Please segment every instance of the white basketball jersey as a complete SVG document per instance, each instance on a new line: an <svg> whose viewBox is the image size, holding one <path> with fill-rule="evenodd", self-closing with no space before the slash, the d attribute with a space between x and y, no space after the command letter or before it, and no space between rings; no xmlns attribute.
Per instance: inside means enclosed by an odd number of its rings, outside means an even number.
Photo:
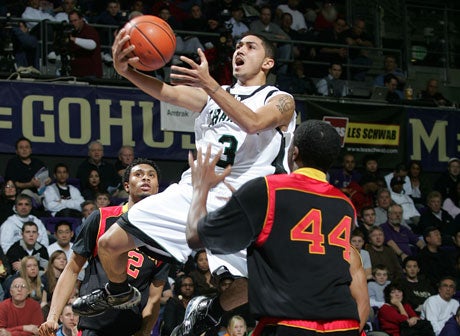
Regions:
<svg viewBox="0 0 460 336"><path fill-rule="evenodd" d="M287 153L295 127L295 112L286 131L282 132L277 129L270 129L254 134L249 134L244 131L226 115L224 111L210 98L207 104L195 122L195 137L196 147L202 149L202 153L206 152L209 143L212 147L212 157L220 150L223 150L217 169L221 170L230 164L232 168L231 174L225 180L236 188L256 177L264 176L278 172L281 167L284 171L289 172L287 164ZM288 94L272 86L258 86L244 87L237 84L233 87L222 87L236 98L251 109L256 110L265 105L267 100L279 94ZM182 175L181 182L191 183L190 169Z"/></svg>

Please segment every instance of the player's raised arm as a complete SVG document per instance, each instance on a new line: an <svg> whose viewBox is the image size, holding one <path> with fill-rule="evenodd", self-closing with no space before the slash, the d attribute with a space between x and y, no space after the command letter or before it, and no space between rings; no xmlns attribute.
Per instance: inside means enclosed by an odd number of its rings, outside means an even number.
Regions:
<svg viewBox="0 0 460 336"><path fill-rule="evenodd" d="M134 45L125 48L126 43L130 38L125 29L121 29L114 41L112 48L113 66L118 73L130 81L143 91L153 97L159 100L183 107L195 112L200 112L206 103L208 95L202 90L183 85L171 86L153 77L138 71L133 68L139 61L138 57L131 57L130 53L136 49Z"/></svg>

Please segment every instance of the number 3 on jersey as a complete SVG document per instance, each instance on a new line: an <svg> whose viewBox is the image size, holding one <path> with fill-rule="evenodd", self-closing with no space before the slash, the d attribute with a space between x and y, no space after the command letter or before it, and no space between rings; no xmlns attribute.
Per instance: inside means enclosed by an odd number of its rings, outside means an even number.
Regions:
<svg viewBox="0 0 460 336"><path fill-rule="evenodd" d="M291 230L291 240L296 241L304 241L309 242L309 254L326 254L326 249L324 245L325 241L325 237L322 231L322 214L320 210L316 209L311 209ZM343 255L344 260L350 262L350 244L351 218L348 216L344 216L340 221L330 232L327 237L327 244L344 248Z"/></svg>
<svg viewBox="0 0 460 336"><path fill-rule="evenodd" d="M232 135L228 135L224 134L219 138L219 142L223 144L224 148L223 152L221 156L221 159L218 161L217 166L224 168L225 168L229 165L233 165L237 148L238 142L236 138Z"/></svg>

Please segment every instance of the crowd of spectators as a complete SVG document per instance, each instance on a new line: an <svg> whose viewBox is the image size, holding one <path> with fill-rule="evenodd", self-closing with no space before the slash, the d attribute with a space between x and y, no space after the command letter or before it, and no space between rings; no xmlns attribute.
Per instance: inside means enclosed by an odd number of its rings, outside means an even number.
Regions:
<svg viewBox="0 0 460 336"><path fill-rule="evenodd" d="M54 61L58 56L62 62L57 74L99 79L103 74L103 63L111 65L110 47L117 30L131 18L143 14L160 16L177 32L176 54L171 63L180 63L179 55L195 57L197 48L205 49L209 62L217 69L211 69L211 73L223 84L232 84L232 74L221 71L232 61L229 52L237 39L250 30L264 35L276 43L278 63L275 72L279 77L279 86L292 87L293 83L286 83L286 78L297 72L299 62L303 63L305 77L315 82L332 77L331 69L341 67L339 80L366 82L370 98L373 86L389 88L384 97L388 103L399 104L416 99L429 105L452 106L451 102L438 91L439 80L431 78L423 90L414 93L412 89L405 94L406 79L405 71L398 66L399 55L381 55L383 66L381 75L371 75L368 70L379 68L371 56L374 40L367 28L365 19L358 17L347 23L345 1L327 1L315 2L303 0L274 1L276 2L235 0L215 1L151 1L147 0L107 1L61 0L52 1L28 0L27 4L16 3L4 5L0 13L9 13L14 17L26 20L6 34L11 34L14 42L14 53L18 66L39 68L39 51L38 44L40 21L54 22L49 38L54 40L51 54L42 56ZM354 96L352 89L342 84L339 91L318 82L318 90L311 90L310 86L297 88L292 93L341 97ZM160 69L157 76L165 76ZM288 82L297 82L295 77ZM68 23L68 27L57 23ZM365 97L364 93L357 96Z"/></svg>
<svg viewBox="0 0 460 336"><path fill-rule="evenodd" d="M459 264L460 256L460 217L457 211L460 207L458 200L458 187L460 183L460 159L455 157L448 160L445 173L440 174L429 183L423 173L421 162L398 163L390 174L383 175L378 167L378 160L374 157L365 158L362 169L357 166L352 153L346 153L343 157L342 168L334 170L329 173L330 182L347 194L359 213L359 226L351 235L351 242L360 251L367 271L370 298L373 312L369 318L370 329L383 331L391 335L410 334L407 329L411 329L413 335L456 335L442 329L452 327L452 320L449 324L445 323L453 317L458 316L458 293L455 286L460 278ZM372 278L368 275L372 268Z"/></svg>

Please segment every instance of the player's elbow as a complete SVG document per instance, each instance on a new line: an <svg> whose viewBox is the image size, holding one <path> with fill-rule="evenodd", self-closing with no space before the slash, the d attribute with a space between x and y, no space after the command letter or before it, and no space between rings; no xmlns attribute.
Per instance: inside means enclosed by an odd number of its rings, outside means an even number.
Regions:
<svg viewBox="0 0 460 336"><path fill-rule="evenodd" d="M186 235L187 242L188 246L192 249L199 249L204 247L201 241L197 232L196 231L194 232L187 232Z"/></svg>

